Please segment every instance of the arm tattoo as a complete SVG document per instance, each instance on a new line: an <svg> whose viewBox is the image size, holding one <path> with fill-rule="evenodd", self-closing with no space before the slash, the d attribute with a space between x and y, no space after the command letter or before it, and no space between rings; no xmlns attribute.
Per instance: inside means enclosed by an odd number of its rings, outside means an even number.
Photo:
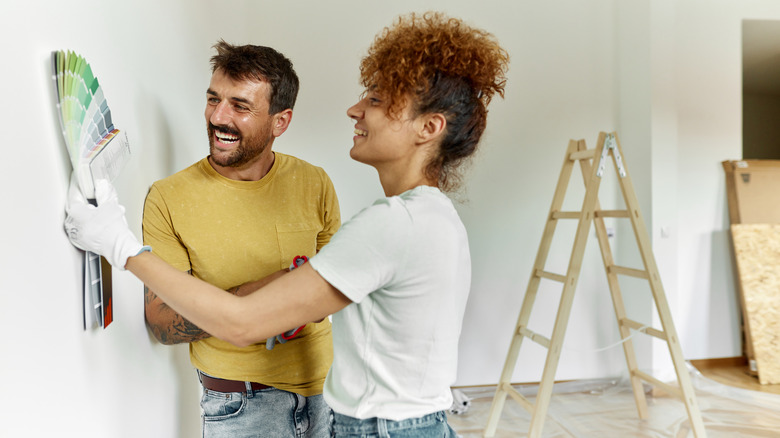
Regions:
<svg viewBox="0 0 780 438"><path fill-rule="evenodd" d="M154 335L157 340L163 344L168 345L193 342L210 337L212 336L204 331L172 309L166 304L149 289L144 287L145 305L149 305L158 300L158 313L162 314L168 320L164 323L159 323L150 321L146 318L147 325Z"/></svg>

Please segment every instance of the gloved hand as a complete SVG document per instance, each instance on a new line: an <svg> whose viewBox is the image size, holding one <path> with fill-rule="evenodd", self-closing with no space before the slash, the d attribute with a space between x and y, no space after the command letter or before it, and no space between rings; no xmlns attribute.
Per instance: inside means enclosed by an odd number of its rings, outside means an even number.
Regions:
<svg viewBox="0 0 780 438"><path fill-rule="evenodd" d="M275 336L266 340L266 347L268 350L272 350L276 343L283 344L294 337L306 326L304 325L281 334Z"/></svg>
<svg viewBox="0 0 780 438"><path fill-rule="evenodd" d="M141 245L127 226L124 207L119 204L115 188L106 180L99 180L95 182L95 190L97 206L90 204L85 198L79 188L75 177L72 174L66 209L65 230L72 244L78 248L99 254L105 257L111 265L123 271L128 258L137 255L143 251L151 251L150 247Z"/></svg>

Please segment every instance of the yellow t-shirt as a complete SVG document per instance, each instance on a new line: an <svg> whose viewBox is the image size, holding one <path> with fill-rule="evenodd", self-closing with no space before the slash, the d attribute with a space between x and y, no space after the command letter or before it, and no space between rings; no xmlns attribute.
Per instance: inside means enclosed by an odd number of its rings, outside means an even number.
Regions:
<svg viewBox="0 0 780 438"><path fill-rule="evenodd" d="M144 243L151 246L156 254L173 266L220 288L226 289L261 278L290 266L296 255L312 256L329 241L340 225L340 212L333 184L323 169L291 156L275 152L275 161L269 173L258 181L237 181L223 177L213 169L206 158L179 172L153 184L145 202L143 224ZM195 367L210 375L225 379L257 382L306 396L320 394L333 358L330 321L326 319L320 323L310 323L293 339L268 351L263 343L241 348L213 337L190 343L190 358Z"/></svg>

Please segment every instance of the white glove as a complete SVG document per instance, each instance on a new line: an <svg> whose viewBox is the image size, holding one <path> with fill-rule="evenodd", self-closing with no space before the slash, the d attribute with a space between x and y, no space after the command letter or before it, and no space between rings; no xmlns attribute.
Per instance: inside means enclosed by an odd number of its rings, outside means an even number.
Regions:
<svg viewBox="0 0 780 438"><path fill-rule="evenodd" d="M129 228L125 216L125 208L119 204L115 188L106 180L99 180L95 182L95 190L97 206L89 204L78 187L76 178L72 175L68 197L68 204L66 208L65 230L72 244L80 249L96 253L105 257L111 265L123 271L128 258L139 254L144 251L151 251L150 247L141 245Z"/></svg>

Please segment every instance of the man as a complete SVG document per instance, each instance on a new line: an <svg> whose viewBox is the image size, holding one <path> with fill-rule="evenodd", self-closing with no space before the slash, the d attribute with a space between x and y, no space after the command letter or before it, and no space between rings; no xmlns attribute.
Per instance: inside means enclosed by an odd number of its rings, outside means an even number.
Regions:
<svg viewBox="0 0 780 438"><path fill-rule="evenodd" d="M323 170L294 157L272 151L273 141L289 128L299 83L290 61L272 48L255 46L234 46L221 41L214 46L218 53L211 58L212 76L206 95L207 103L205 113L210 149L209 156L152 186L145 202L143 225L144 242L170 264L216 286L240 295L251 293L266 278L274 278L290 266L296 256L312 256L326 244L341 224L338 203L331 181ZM258 436L281 437L329 437L332 414L322 398L322 385L333 358L330 321L306 325L293 339L269 349L264 342L241 349L209 335L173 311L149 289L145 293L146 324L162 344L190 343L190 357L203 386L203 432L206 437Z"/></svg>

